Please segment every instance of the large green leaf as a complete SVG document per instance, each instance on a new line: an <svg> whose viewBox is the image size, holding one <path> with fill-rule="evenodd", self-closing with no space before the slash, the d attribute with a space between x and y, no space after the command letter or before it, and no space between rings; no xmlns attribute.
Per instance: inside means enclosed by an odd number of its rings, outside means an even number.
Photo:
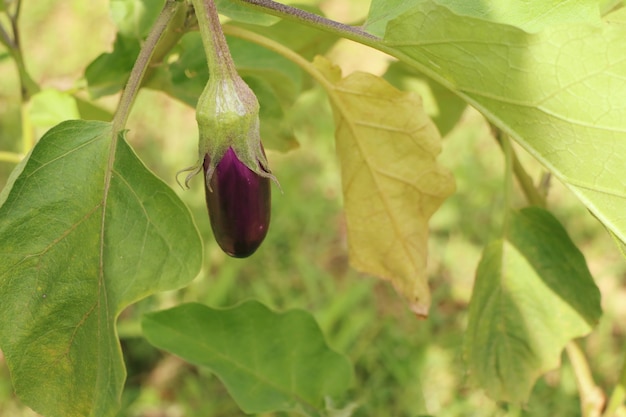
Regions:
<svg viewBox="0 0 626 417"><path fill-rule="evenodd" d="M526 401L537 378L545 372L558 366L563 348L571 340L589 333L601 315L600 294L590 274L584 258L557 220L547 211L537 208L529 208L511 214L505 239L494 242L486 248L479 266L469 311L469 319L465 342L465 353L471 375L493 399L520 403Z"/></svg>
<svg viewBox="0 0 626 417"><path fill-rule="evenodd" d="M555 24L582 22L599 21L600 11L597 0L535 0L521 2L517 0L434 0L433 3L445 6L458 15L474 17L515 26L531 32ZM365 27L367 31L378 36L383 36L388 23L408 11L429 2L425 0L373 0Z"/></svg>
<svg viewBox="0 0 626 417"><path fill-rule="evenodd" d="M429 219L455 188L453 177L446 169L438 165L436 159L441 150L440 136L435 126L425 113L420 98L412 93L401 92L382 79L366 73L355 73L343 79L339 70L321 56L314 62L325 80L323 84L331 98L336 128L336 148L341 162L342 180L351 264L360 270L391 281L399 292L407 299L410 307L418 316L427 317L430 304L430 293L427 282L426 267Z"/></svg>
<svg viewBox="0 0 626 417"><path fill-rule="evenodd" d="M145 336L154 345L173 353L194 364L205 366L218 375L242 410L247 413L260 413L282 410L297 410L316 417L324 407L325 398L343 394L348 387L352 377L351 365L346 358L328 347L318 325L309 313L301 310L293 310L283 313L273 312L259 302L250 301L229 309L213 309L197 303L184 304L168 310L145 315L142 325Z"/></svg>
<svg viewBox="0 0 626 417"><path fill-rule="evenodd" d="M50 130L34 148L27 161L19 166L0 198L0 305L0 345L6 357L16 392L23 402L45 416L114 416L119 403L125 376L125 371L115 327L115 320L124 307L152 293L180 287L191 281L199 270L202 256L199 236L187 209L171 189L147 170L120 135L115 135L109 122L67 121Z"/></svg>
<svg viewBox="0 0 626 417"><path fill-rule="evenodd" d="M620 24L586 23L582 22L554 24L555 18L548 19L536 32L530 33L514 26L457 14L433 1L424 1L388 23L383 48L452 90L477 108L496 125L515 139L565 183L620 240L626 241L626 120L623 116L626 109L626 26Z"/></svg>

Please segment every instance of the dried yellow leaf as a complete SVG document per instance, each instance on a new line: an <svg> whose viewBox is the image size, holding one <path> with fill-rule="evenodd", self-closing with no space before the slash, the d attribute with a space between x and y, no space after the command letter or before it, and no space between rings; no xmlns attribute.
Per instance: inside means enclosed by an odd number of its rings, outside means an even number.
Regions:
<svg viewBox="0 0 626 417"><path fill-rule="evenodd" d="M424 111L421 100L416 94L399 91L384 80L371 74L356 72L342 79L339 70L326 59L317 57L314 64L325 78L335 117L337 152L340 159L351 264L357 269L392 282L398 292L408 299L411 310L421 317L427 317L431 302L426 273L428 230L428 220L455 188L454 180L450 172L436 164L436 157L441 151L441 139L436 127Z"/></svg>

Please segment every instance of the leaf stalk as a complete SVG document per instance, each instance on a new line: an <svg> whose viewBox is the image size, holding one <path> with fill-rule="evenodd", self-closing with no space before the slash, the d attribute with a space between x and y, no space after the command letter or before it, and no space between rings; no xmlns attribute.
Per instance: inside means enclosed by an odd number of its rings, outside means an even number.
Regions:
<svg viewBox="0 0 626 417"><path fill-rule="evenodd" d="M213 0L192 0L196 15L206 56L211 78L222 80L236 78L238 75L235 65L230 53L215 4Z"/></svg>
<svg viewBox="0 0 626 417"><path fill-rule="evenodd" d="M0 151L0 162L5 162L17 164L18 163L22 160L24 156L22 154L14 153L15 152Z"/></svg>
<svg viewBox="0 0 626 417"><path fill-rule="evenodd" d="M573 367L580 398L582 417L600 417L605 403L605 396L603 391L595 384L589 365L582 348L578 342L574 340L566 344L566 351L569 359Z"/></svg>
<svg viewBox="0 0 626 417"><path fill-rule="evenodd" d="M514 150L511 145L511 141L505 135L503 131L494 125L491 125L492 130L496 139L501 146L506 156L508 151L510 154L510 158L511 168L529 204L543 208L547 208L546 196L540 192L534 184L532 179L520 162Z"/></svg>
<svg viewBox="0 0 626 417"><path fill-rule="evenodd" d="M371 45L371 41L381 41L379 38L367 32L360 27L348 25L287 5L276 2L272 0L230 0L234 3L243 4L252 8L275 16L292 20L332 33L336 35L362 43Z"/></svg>
<svg viewBox="0 0 626 417"><path fill-rule="evenodd" d="M126 86L122 93L118 107L113 120L113 130L114 134L124 130L127 121L133 104L141 85L142 80L145 74L156 48L158 43L181 3L177 0L167 0L153 27L141 49L133 67Z"/></svg>

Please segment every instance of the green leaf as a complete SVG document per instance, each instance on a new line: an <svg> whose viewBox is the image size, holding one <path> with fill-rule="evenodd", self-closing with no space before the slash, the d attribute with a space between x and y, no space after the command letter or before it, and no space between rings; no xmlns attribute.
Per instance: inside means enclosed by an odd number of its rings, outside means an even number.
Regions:
<svg viewBox="0 0 626 417"><path fill-rule="evenodd" d="M522 2L518 0L435 0L431 1L419 0L373 0L371 4L365 27L367 31L378 36L384 36L387 23L408 11L420 7L427 3L436 4L447 8L457 15L472 17L514 26L529 32L534 32L550 26L568 23L593 22L598 23L600 19L600 10L597 0L529 0Z"/></svg>
<svg viewBox="0 0 626 417"><path fill-rule="evenodd" d="M74 96L79 113L79 118L85 120L96 120L103 121L107 122L113 120L113 114L109 111L95 104L80 97Z"/></svg>
<svg viewBox="0 0 626 417"><path fill-rule="evenodd" d="M338 38L334 34L304 25L299 22L287 20L281 20L274 25L261 27L240 23L234 25L253 31L258 34L276 41L300 55L308 60L312 60L317 55L324 55L337 42ZM323 16L323 12L318 8L299 4L297 8L319 15Z"/></svg>
<svg viewBox="0 0 626 417"><path fill-rule="evenodd" d="M458 15L428 0L388 24L384 45L388 51L454 91L484 114L497 126L516 140L567 185L606 227L626 242L626 218L623 214L626 200L626 121L624 117L626 88L626 26L618 24L588 24L580 23L545 25L537 33L529 33L509 25Z"/></svg>
<svg viewBox="0 0 626 417"><path fill-rule="evenodd" d="M411 309L419 316L427 316L430 302L426 271L428 232L428 220L455 188L453 176L436 163L436 157L441 152L440 135L431 120L425 114L420 99L416 95L399 91L382 79L367 73L355 73L343 79L338 69L322 57L316 59L315 64L327 81L323 83L330 96L335 118L337 152L340 159L350 258L350 262L355 268L391 281L399 292L408 300Z"/></svg>
<svg viewBox="0 0 626 417"><path fill-rule="evenodd" d="M165 4L165 0L110 0L110 7L111 16L118 29L118 33L127 38L133 38L137 40L143 39L149 32L158 15Z"/></svg>
<svg viewBox="0 0 626 417"><path fill-rule="evenodd" d="M558 366L562 350L570 340L588 334L601 316L600 294L588 269L584 258L558 221L547 211L537 208L529 208L511 213L506 238L487 245L477 271L475 286L469 310L469 319L464 348L470 373L494 400L522 403L526 401L537 378L542 374Z"/></svg>
<svg viewBox="0 0 626 417"><path fill-rule="evenodd" d="M0 210L0 321L11 326L0 326L0 345L6 357L16 392L23 402L39 413L49 416L112 416L116 414L125 378L125 371L115 327L116 318L126 306L154 292L179 288L192 280L200 269L202 255L200 239L188 210L173 191L146 169L120 135L114 135L108 122L67 121L52 129L40 140L8 186L9 192Z"/></svg>
<svg viewBox="0 0 626 417"><path fill-rule="evenodd" d="M62 122L67 120L80 118L79 112L76 100L71 94L59 91L55 89L46 89L40 91L31 98L29 113L32 124L37 127L49 128Z"/></svg>
<svg viewBox="0 0 626 417"><path fill-rule="evenodd" d="M473 0L460 2L456 0L435 0L439 5L446 6L456 14L469 16L518 27L528 32L536 32L554 25L589 22L600 23L600 11L597 0L527 0L523 2L516 0Z"/></svg>
<svg viewBox="0 0 626 417"><path fill-rule="evenodd" d="M243 5L237 4L227 0L216 0L216 3L219 13L224 15L236 21L265 26L272 25L281 20L280 18L257 11Z"/></svg>
<svg viewBox="0 0 626 417"><path fill-rule="evenodd" d="M272 89L276 97L285 105L290 105L294 102L301 90L302 82L302 72L297 65L280 55L260 46L237 38L229 37L229 48L238 70L239 74L243 77L257 77L267 83Z"/></svg>
<svg viewBox="0 0 626 417"><path fill-rule="evenodd" d="M129 76L140 49L140 42L138 39L126 37L119 33L114 43L114 48L112 52L102 54L89 64L85 71L85 77L87 81L89 93L92 98L99 98L107 95L114 94L122 90Z"/></svg>
<svg viewBox="0 0 626 417"><path fill-rule="evenodd" d="M206 366L219 377L242 410L247 413L262 413L274 411L302 411L310 415L321 415L315 410L323 410L325 397L341 395L348 387L352 377L351 365L346 358L328 347L318 325L309 313L301 310L293 310L283 313L273 312L257 301L250 301L228 309L213 309L197 303L184 304L171 309L145 315L142 324L144 334L151 343L197 365Z"/></svg>
<svg viewBox="0 0 626 417"><path fill-rule="evenodd" d="M367 20L364 25L364 29L368 32L377 36L382 37L385 33L385 29L389 21L399 16L405 12L413 8L424 0L372 0Z"/></svg>
<svg viewBox="0 0 626 417"><path fill-rule="evenodd" d="M142 43L163 7L165 0L111 0L110 4L111 16L118 29L112 52L102 54L89 64L85 72L85 76L88 83L89 92L92 98L97 98L116 93L122 90L128 78L140 49Z"/></svg>
<svg viewBox="0 0 626 417"><path fill-rule="evenodd" d="M288 120L287 114L277 97L271 85L262 79L255 77L244 77L244 80L254 92L261 105L259 115L261 121L260 128L261 139L265 148L285 152L297 148L298 144Z"/></svg>

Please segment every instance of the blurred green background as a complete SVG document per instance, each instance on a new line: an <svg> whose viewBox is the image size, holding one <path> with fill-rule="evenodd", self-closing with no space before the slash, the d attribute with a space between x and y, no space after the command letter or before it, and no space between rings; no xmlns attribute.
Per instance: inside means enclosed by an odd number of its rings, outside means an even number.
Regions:
<svg viewBox="0 0 626 417"><path fill-rule="evenodd" d="M143 312L168 307L183 301L198 301L213 306L228 306L253 297L276 309L303 308L313 312L333 347L351 357L356 375L354 386L340 406L356 402L355 416L416 416L427 413L439 416L579 416L580 412L575 380L566 357L561 368L540 379L527 406L512 410L491 401L472 382L464 367L461 349L474 273L483 246L496 229L503 185L501 152L483 118L471 109L466 110L457 126L445 137L441 162L455 173L458 191L435 216L431 225L429 272L434 301L429 320L418 321L389 284L351 270L348 263L339 170L334 153L332 116L324 92L315 87L300 97L291 114L301 146L287 153L267 152L271 165L283 189L273 188L272 224L266 241L255 255L245 260L232 259L223 254L212 239L200 180L193 181L191 190L183 191L176 185L175 172L195 162L197 133L193 109L160 93L142 89L130 118L128 140L151 170L173 187L191 209L205 242L205 264L201 275L184 290L154 296L127 309L120 317L119 330L129 373L121 417L243 416L218 380L208 372L155 350L140 337L139 318ZM82 77L85 66L101 53L111 49L116 30L110 20L108 0L24 1L20 23L26 64L33 78L43 87L75 92L84 88ZM548 203L586 257L603 295L604 316L594 333L583 342L598 384L608 390L614 386L622 361L626 307L626 264L606 232L570 193L553 180ZM20 117L19 86L15 67L5 51L0 50L0 150L20 152ZM340 41L329 54L342 67L345 74L359 69L382 75L391 61L384 55L347 41ZM327 0L318 4L331 18L346 22L360 21L367 15L368 3L361 0ZM0 354L0 416L36 416L14 397L7 367ZM542 170L530 157L519 150L522 161L537 180ZM15 165L0 161L0 189ZM97 104L112 112L119 96L99 100Z"/></svg>

